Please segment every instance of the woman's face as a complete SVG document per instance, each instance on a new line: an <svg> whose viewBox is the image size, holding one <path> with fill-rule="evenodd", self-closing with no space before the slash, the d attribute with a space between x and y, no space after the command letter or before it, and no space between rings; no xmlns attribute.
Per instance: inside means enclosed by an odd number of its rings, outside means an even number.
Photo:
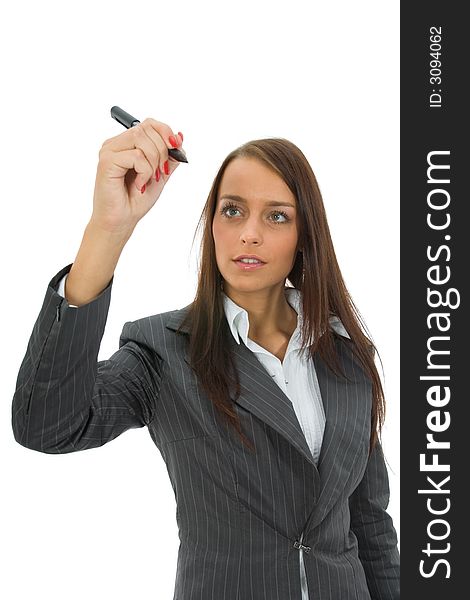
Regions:
<svg viewBox="0 0 470 600"><path fill-rule="evenodd" d="M224 280L224 290L229 296L231 288L239 292L251 292L283 284L293 266L297 250L298 235L296 199L280 176L259 160L253 158L239 157L230 162L226 168L219 186L219 190L212 228L215 244L217 265ZM233 259L244 254L253 254L259 256L265 263L262 267L244 271Z"/></svg>

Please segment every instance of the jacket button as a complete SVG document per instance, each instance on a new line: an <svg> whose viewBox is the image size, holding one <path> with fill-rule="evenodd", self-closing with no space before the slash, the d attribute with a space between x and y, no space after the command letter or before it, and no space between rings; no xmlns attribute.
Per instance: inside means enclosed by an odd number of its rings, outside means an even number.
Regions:
<svg viewBox="0 0 470 600"><path fill-rule="evenodd" d="M306 546L302 544L298 541L295 541L293 545L294 545L294 547L302 550L307 553L309 553L311 549L311 547Z"/></svg>

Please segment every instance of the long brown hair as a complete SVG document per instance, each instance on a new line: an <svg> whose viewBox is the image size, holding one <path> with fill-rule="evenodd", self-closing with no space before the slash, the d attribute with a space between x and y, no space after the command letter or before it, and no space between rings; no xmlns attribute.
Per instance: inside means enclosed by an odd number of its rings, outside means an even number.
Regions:
<svg viewBox="0 0 470 600"><path fill-rule="evenodd" d="M191 329L189 353L191 365L200 383L226 424L233 426L243 442L253 449L253 445L242 430L239 418L233 407L229 392L230 386L235 385L237 397L240 391L238 378L227 335L232 335L226 324L222 292L223 280L217 265L212 227L220 182L228 164L237 157L248 157L257 159L270 168L283 179L297 200L297 211L299 218L299 247L293 267L287 278L301 293L303 319L301 352L318 353L327 366L338 375L344 376L339 364L329 320L332 315L339 317L350 337L349 345L372 383L372 403L370 449L376 444L385 416L385 404L382 384L374 362L375 346L360 328L367 329L347 290L336 258L321 194L313 171L305 156L295 144L284 138L253 139L230 152L223 162L214 180L196 230L203 226L197 290L185 319L191 323Z"/></svg>

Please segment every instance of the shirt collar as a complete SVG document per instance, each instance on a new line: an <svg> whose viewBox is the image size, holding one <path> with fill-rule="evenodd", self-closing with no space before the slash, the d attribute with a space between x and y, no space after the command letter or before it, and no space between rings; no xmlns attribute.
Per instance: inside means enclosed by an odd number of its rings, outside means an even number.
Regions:
<svg viewBox="0 0 470 600"><path fill-rule="evenodd" d="M245 345L248 345L247 338L248 340L249 323L248 312L243 308L238 305L222 291L226 318L233 336L237 343L240 344L240 339L242 339ZM295 341L296 347L300 347L300 333L303 320L302 314L301 291L293 287L285 287L284 290L287 301L298 314L297 326L293 334ZM338 317L334 316L330 318L330 324L337 332L346 337L350 337Z"/></svg>

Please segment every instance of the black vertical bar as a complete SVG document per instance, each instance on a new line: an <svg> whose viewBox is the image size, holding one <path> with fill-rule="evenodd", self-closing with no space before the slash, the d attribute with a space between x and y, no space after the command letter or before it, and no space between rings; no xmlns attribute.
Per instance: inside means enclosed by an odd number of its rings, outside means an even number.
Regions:
<svg viewBox="0 0 470 600"><path fill-rule="evenodd" d="M470 348L468 302L468 283L470 272L470 198L464 182L470 167L470 157L466 146L469 121L465 91L468 87L469 27L464 15L465 3L431 1L421 3L401 2L401 21L401 310L401 521L400 534L402 598L451 599L469 596L467 579L470 575L468 552L470 503L467 488L470 481L469 452L470 438L469 403Z"/></svg>

